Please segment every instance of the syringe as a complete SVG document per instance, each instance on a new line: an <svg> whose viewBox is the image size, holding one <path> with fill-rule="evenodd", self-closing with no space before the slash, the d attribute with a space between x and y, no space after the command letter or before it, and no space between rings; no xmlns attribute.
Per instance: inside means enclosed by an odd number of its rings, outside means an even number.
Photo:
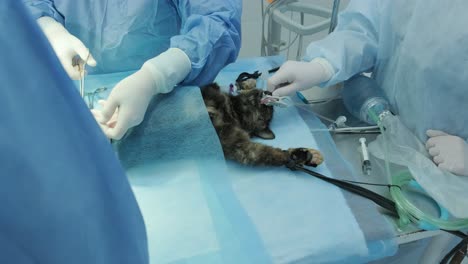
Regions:
<svg viewBox="0 0 468 264"><path fill-rule="evenodd" d="M362 162L362 170L364 174L369 176L371 171L371 163L369 159L369 156L366 144L366 139L363 137L362 136L359 140L361 146Z"/></svg>

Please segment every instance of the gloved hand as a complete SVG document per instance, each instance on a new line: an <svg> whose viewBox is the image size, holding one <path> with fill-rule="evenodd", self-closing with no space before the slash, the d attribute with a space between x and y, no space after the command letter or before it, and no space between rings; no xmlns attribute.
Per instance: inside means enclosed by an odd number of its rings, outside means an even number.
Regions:
<svg viewBox="0 0 468 264"><path fill-rule="evenodd" d="M334 75L334 69L328 61L322 58L317 58L309 62L288 61L282 65L278 71L267 81L268 89L271 92L276 96L285 96L301 90L308 89L327 81Z"/></svg>
<svg viewBox="0 0 468 264"><path fill-rule="evenodd" d="M49 41L56 54L65 70L71 79L78 80L80 77L79 65L73 62L73 58L78 55L81 59L81 62L84 62L89 54L89 57L87 63L90 66L96 66L96 61L89 52L89 49L77 38L69 33L61 24L50 17L40 17L37 21L42 30Z"/></svg>
<svg viewBox="0 0 468 264"><path fill-rule="evenodd" d="M141 123L152 96L156 93L151 73L148 69L143 68L124 79L115 86L107 100L100 101L102 108L101 112L93 110L93 113L107 137L114 139L120 139L128 129Z"/></svg>
<svg viewBox="0 0 468 264"><path fill-rule="evenodd" d="M429 138L426 143L426 147L429 153L433 157L433 161L437 164L439 168L444 169L455 174L461 175L468 176L468 144L461 138L456 136L450 135L444 132L436 130L427 130L426 134Z"/></svg>
<svg viewBox="0 0 468 264"><path fill-rule="evenodd" d="M146 110L153 96L159 93L167 93L172 91L173 87L180 82L187 76L191 69L191 62L187 55L181 50L176 48L172 48L158 56L146 62L141 69L118 83L111 92L108 99L99 103L102 105L102 110L92 110L93 114L107 137L118 140L122 138L128 129L139 124L143 121Z"/></svg>

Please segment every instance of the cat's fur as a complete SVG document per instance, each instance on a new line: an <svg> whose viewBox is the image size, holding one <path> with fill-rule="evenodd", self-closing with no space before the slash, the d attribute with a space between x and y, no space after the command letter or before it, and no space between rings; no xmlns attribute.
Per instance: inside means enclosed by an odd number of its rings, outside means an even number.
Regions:
<svg viewBox="0 0 468 264"><path fill-rule="evenodd" d="M290 164L291 160L296 163L312 166L316 166L322 163L323 159L319 151L313 149L301 148L296 148L285 150L250 141L250 137L256 136L265 139L271 139L275 138L274 133L270 130L269 125L273 115L273 107L265 105L260 102L265 92L257 89L245 90L238 95L234 96L222 92L217 84L214 83L209 85L202 87L202 95L212 122L220 139L225 157L248 165L265 165L280 166Z"/></svg>

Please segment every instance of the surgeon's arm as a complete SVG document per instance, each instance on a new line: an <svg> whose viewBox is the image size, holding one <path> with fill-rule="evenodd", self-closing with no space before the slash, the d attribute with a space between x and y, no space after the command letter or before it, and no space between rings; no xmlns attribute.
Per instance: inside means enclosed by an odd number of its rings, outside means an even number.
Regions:
<svg viewBox="0 0 468 264"><path fill-rule="evenodd" d="M329 86L348 79L356 74L370 69L374 66L376 59L378 47L379 32L379 20L381 16L386 14L381 13L381 1L377 0L352 0L344 11L339 15L337 27L335 31L322 40L312 43L308 46L305 59L309 61L319 57L326 59L334 68L334 74L328 82L322 83L322 86Z"/></svg>
<svg viewBox="0 0 468 264"><path fill-rule="evenodd" d="M211 82L222 68L236 59L240 48L241 38L240 19L241 21L242 0L177 0L177 9L182 22L180 34L171 38L171 47L180 49L186 53L191 62L191 70L182 83L187 84L202 85Z"/></svg>
<svg viewBox="0 0 468 264"><path fill-rule="evenodd" d="M70 34L67 29L63 26L64 18L56 9L53 1L47 0L22 0L30 11L30 12L37 21L40 27L54 50L64 69L71 79L79 80L81 74L80 67L77 66L73 59L78 56L89 65L94 67L97 64L93 57L89 52L89 49L76 37Z"/></svg>
<svg viewBox="0 0 468 264"><path fill-rule="evenodd" d="M102 103L102 111L94 111L94 115L107 137L115 139L121 139L128 129L141 123L151 98L156 94L171 92L176 84L202 85L213 81L218 72L227 64L234 61L237 57L240 47L240 32L241 0L173 0L181 20L181 27L180 34L171 38L170 48L157 56L145 62L140 70L118 83L114 88L106 101Z"/></svg>
<svg viewBox="0 0 468 264"><path fill-rule="evenodd" d="M34 19L37 19L44 16L52 17L55 20L62 24L64 23L64 19L62 15L56 10L53 0L22 0L25 5L32 15Z"/></svg>

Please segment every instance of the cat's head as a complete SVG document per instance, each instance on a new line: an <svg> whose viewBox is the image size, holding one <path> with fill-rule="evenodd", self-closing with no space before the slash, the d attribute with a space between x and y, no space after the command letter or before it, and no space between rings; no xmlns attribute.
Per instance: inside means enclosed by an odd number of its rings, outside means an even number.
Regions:
<svg viewBox="0 0 468 264"><path fill-rule="evenodd" d="M262 99L266 92L262 90L256 89L251 90L243 92L236 97L235 111L238 115L243 129L250 133L251 135L259 137L265 139L274 139L275 137L274 133L270 130L269 126L273 116L273 106L269 106L261 103L261 99Z"/></svg>

